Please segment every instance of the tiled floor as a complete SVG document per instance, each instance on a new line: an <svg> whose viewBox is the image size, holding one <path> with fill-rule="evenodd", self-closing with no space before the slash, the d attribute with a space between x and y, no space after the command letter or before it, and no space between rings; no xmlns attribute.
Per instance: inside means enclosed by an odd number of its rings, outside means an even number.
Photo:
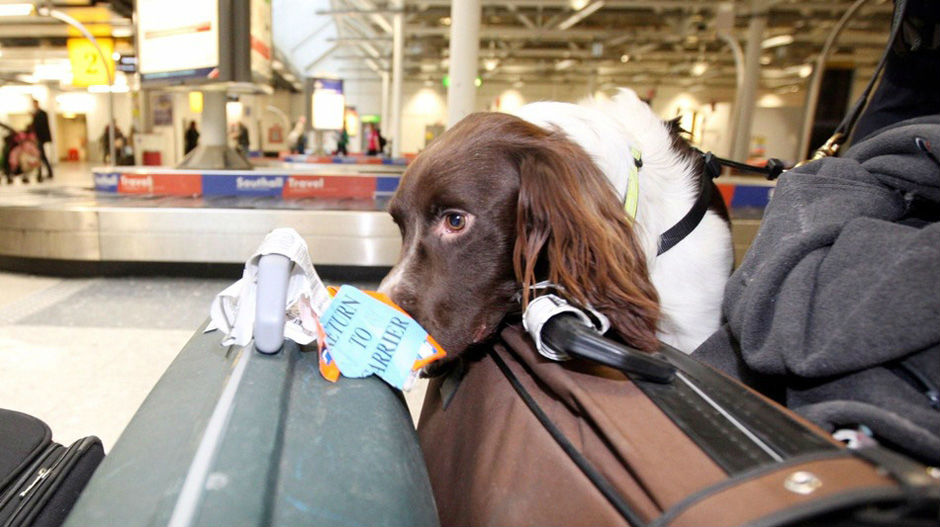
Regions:
<svg viewBox="0 0 940 527"><path fill-rule="evenodd" d="M98 435L103 441L106 449L110 449L136 410L172 360L207 316L211 298L240 276L212 279L153 277L66 278L34 276L0 271L0 407L18 410L37 416L51 425L56 442L67 443L86 435ZM55 178L40 185L92 186L87 165L62 163L56 167ZM415 417L423 397L423 385L405 395ZM13 185L0 184L0 193L25 187L18 179ZM322 276L327 283L345 283L344 276ZM376 283L357 283L360 287L375 288Z"/></svg>
<svg viewBox="0 0 940 527"><path fill-rule="evenodd" d="M50 424L56 441L67 443L85 435L98 435L109 449L159 377L206 316L211 298L231 281L173 278L55 279L0 273L0 396L0 406L35 415Z"/></svg>
<svg viewBox="0 0 940 527"><path fill-rule="evenodd" d="M7 184L5 176L0 183L0 194L6 189L15 188L31 187L39 185L46 186L84 186L89 187L93 186L93 179L90 169L93 165L85 162L58 162L53 167L54 178L50 180L46 179L40 183L36 183L35 176L31 177L29 183L23 183L18 176L14 178L12 184Z"/></svg>
<svg viewBox="0 0 940 527"><path fill-rule="evenodd" d="M17 410L37 416L51 425L56 442L68 443L86 435L98 435L107 449L111 448L138 407L173 359L208 315L208 308L212 298L234 280L155 277L97 278L51 278L0 272L0 407ZM423 384L405 395L416 419L424 393ZM376 284L358 283L359 287L374 288ZM339 277L328 281L333 283L345 282Z"/></svg>

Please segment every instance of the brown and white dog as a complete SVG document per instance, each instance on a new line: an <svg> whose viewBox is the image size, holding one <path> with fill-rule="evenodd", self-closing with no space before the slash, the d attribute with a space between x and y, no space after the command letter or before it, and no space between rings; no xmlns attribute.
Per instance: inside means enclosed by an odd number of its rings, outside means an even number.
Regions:
<svg viewBox="0 0 940 527"><path fill-rule="evenodd" d="M693 206L705 177L702 158L680 138L676 124L662 122L631 90L623 90L612 100L581 105L540 101L523 107L515 114L477 113L465 118L432 143L408 168L388 209L401 231L403 241L400 259L379 287L427 329L453 357L492 336L507 313L519 312L530 297L529 286L546 279L563 287L570 301L593 306L610 319L613 330L634 347L653 351L659 338L689 353L719 326L721 297L732 266L732 242L726 212L716 191L712 207L692 233L668 251L657 257L658 236L679 221ZM624 197L631 178L637 178L631 148L641 151L635 219L625 212Z"/></svg>

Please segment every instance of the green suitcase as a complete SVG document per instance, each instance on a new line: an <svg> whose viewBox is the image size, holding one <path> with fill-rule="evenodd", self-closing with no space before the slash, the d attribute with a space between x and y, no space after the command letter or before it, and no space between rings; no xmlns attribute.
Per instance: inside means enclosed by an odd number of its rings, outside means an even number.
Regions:
<svg viewBox="0 0 940 527"><path fill-rule="evenodd" d="M203 333L201 328L183 349L144 402L111 452L107 455L65 523L69 526L115 525L439 525L425 463L402 395L375 377L327 382L318 371L317 352L306 352L289 339L278 353L265 356L251 347L220 347L221 332Z"/></svg>

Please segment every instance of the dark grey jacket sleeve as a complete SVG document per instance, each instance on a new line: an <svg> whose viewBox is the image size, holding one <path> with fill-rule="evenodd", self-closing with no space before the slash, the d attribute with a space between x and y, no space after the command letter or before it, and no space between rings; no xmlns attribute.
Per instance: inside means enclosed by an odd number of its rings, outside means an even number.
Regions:
<svg viewBox="0 0 940 527"><path fill-rule="evenodd" d="M780 180L753 245L727 285L723 309L727 325L694 353L697 357L745 380L773 378L777 399L828 428L878 422L880 439L918 451L919 458L940 460L940 411L931 408L922 383L902 378L893 369L900 362L911 362L934 387L940 385L940 224L913 220L914 213L936 214L940 207L940 165L915 144L913 137L922 137L931 145L940 145L940 117L888 129L850 150L845 158L825 159L786 173Z"/></svg>

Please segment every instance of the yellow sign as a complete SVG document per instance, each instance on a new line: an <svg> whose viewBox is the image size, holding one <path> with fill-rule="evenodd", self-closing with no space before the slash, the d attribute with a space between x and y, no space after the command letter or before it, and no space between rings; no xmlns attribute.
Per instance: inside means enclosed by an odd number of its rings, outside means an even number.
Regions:
<svg viewBox="0 0 940 527"><path fill-rule="evenodd" d="M68 51L72 69L73 78L72 85L80 87L95 85L108 85L108 69L113 79L114 71L114 61L112 56L114 45L112 39L100 38L96 39L104 56L104 62L93 44L85 38L69 38L67 42Z"/></svg>
<svg viewBox="0 0 940 527"><path fill-rule="evenodd" d="M203 107L203 96L202 92L198 91L193 91L188 94L189 105L191 113L202 113Z"/></svg>

